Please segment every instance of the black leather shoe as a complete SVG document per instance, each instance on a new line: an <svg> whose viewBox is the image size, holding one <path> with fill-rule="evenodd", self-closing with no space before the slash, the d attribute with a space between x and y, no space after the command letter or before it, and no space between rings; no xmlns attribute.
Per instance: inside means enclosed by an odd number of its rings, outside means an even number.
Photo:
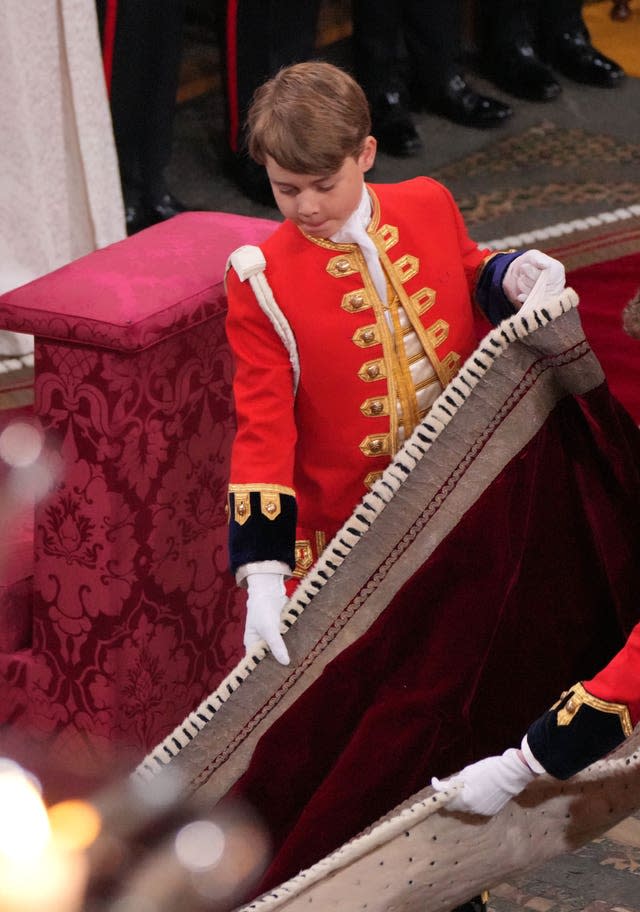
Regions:
<svg viewBox="0 0 640 912"><path fill-rule="evenodd" d="M539 58L531 45L524 41L515 41L510 44L506 44L496 53L489 51L484 54L485 59L482 67L484 75L500 88L516 97L531 101L551 101L561 93L561 87L551 71Z"/></svg>
<svg viewBox="0 0 640 912"><path fill-rule="evenodd" d="M159 197L152 199L146 201L144 209L151 225L171 218L188 210L186 206L175 198L172 194L167 192Z"/></svg>
<svg viewBox="0 0 640 912"><path fill-rule="evenodd" d="M428 94L417 95L416 100L418 104L459 124L477 128L487 128L502 125L513 113L510 106L498 100L478 94L469 86L461 75L457 74L435 90L431 86Z"/></svg>
<svg viewBox="0 0 640 912"><path fill-rule="evenodd" d="M625 72L617 63L602 54L591 44L587 33L580 31L571 33L566 32L556 39L550 49L549 56L550 63L561 73L570 79L580 83L601 87L611 88L620 85L625 78Z"/></svg>
<svg viewBox="0 0 640 912"><path fill-rule="evenodd" d="M374 98L371 104L372 124L372 133L376 137L379 149L392 156L407 157L418 153L423 147L422 141L411 118L409 111L403 102L398 91L388 91Z"/></svg>
<svg viewBox="0 0 640 912"><path fill-rule="evenodd" d="M477 896L468 902L450 911L452 912L488 912L488 904L481 896Z"/></svg>

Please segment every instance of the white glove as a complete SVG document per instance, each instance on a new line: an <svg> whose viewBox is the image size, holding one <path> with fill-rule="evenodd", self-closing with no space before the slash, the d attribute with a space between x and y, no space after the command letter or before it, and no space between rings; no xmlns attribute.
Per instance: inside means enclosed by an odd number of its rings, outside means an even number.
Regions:
<svg viewBox="0 0 640 912"><path fill-rule="evenodd" d="M517 795L534 779L536 775L526 762L520 751L510 748L501 755L485 758L464 768L461 772L446 780L441 781L434 777L430 782L436 791L444 791L451 785L463 786L446 805L446 809L489 816L496 815L513 796Z"/></svg>
<svg viewBox="0 0 640 912"><path fill-rule="evenodd" d="M510 302L515 306L524 302L529 295L542 271L545 271L546 287L546 294L551 297L559 295L565 287L565 270L562 263L538 250L533 249L525 252L512 261L506 271L502 283L503 289Z"/></svg>
<svg viewBox="0 0 640 912"><path fill-rule="evenodd" d="M280 631L280 618L282 610L287 601L283 574L267 572L250 572L247 576L248 597L247 602L247 614L243 641L246 650L256 643L264 640L276 660L283 665L289 665L289 655Z"/></svg>

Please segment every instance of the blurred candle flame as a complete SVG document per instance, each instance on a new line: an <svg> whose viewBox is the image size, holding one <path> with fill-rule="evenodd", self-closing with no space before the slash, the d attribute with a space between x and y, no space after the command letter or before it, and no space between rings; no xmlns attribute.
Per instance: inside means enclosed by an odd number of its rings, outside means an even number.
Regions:
<svg viewBox="0 0 640 912"><path fill-rule="evenodd" d="M81 801L70 801L54 806L48 814L35 779L12 761L0 759L0 869L0 909L4 912L80 912L88 873L88 863L83 851L95 838L100 828L100 819L95 809Z"/></svg>
<svg viewBox="0 0 640 912"><path fill-rule="evenodd" d="M9 465L13 467L26 467L36 462L42 451L44 441L42 431L32 423L25 421L13 421L0 434L0 457Z"/></svg>
<svg viewBox="0 0 640 912"><path fill-rule="evenodd" d="M0 856L17 865L27 865L41 856L49 840L51 832L46 810L34 780L27 776L19 766L9 761L2 761L0 768L0 806L2 813L0 820Z"/></svg>

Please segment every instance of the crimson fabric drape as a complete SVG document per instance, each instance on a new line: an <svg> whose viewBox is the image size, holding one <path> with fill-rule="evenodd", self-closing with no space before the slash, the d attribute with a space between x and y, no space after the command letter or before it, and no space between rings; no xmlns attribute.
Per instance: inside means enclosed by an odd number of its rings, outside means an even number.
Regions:
<svg viewBox="0 0 640 912"><path fill-rule="evenodd" d="M231 792L248 800L266 820L274 839L275 857L258 891L268 890L324 856L429 782L431 775L448 775L468 762L517 743L528 725L568 685L595 672L618 650L637 616L640 570L640 433L603 384L583 397L562 399L535 437L510 462L426 562L404 586L368 632L331 662L322 675L262 737L247 771Z"/></svg>
<svg viewBox="0 0 640 912"><path fill-rule="evenodd" d="M579 310L586 337L602 365L612 392L624 405L636 422L640 425L640 340L634 339L625 333L622 326L622 310L640 288L640 252L577 269L568 274L567 280L580 296Z"/></svg>

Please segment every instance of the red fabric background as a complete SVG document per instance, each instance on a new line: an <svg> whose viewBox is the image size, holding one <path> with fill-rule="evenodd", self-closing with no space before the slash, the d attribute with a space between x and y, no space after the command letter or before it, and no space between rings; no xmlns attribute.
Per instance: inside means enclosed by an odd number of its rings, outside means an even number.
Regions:
<svg viewBox="0 0 640 912"><path fill-rule="evenodd" d="M602 366L611 391L627 409L637 424L640 424L640 341L629 336L622 327L622 311L640 288L640 252L573 270L567 274L567 284L575 289L580 298L579 313L587 339ZM476 325L478 338L482 338L490 329L490 325L482 315L478 315Z"/></svg>
<svg viewBox="0 0 640 912"><path fill-rule="evenodd" d="M233 792L247 798L266 818L278 851L260 890L271 888L329 852L428 783L431 776L451 773L466 763L518 742L530 722L568 685L600 668L619 647L637 617L640 569L640 434L603 385L583 400L564 399L532 442L512 461L414 577L405 586L368 633L329 665L321 677L269 731L259 743L250 767Z"/></svg>
<svg viewBox="0 0 640 912"><path fill-rule="evenodd" d="M244 598L228 571L225 506L230 443L236 426L231 391L232 362L224 331L226 308L223 278L227 254L242 243L259 243L276 227L274 222L219 213L192 211L89 255L0 298L0 325L36 334L35 409L57 477L51 491L36 503L30 568L33 586L21 579L2 604L24 624L4 629L0 641L0 752L20 756L48 787L67 797L74 772L93 781L133 767L206 697L241 657Z"/></svg>
<svg viewBox="0 0 640 912"><path fill-rule="evenodd" d="M640 288L640 253L630 255L574 270L568 274L567 281L576 290L580 297L579 311L586 336L603 367L611 391L624 405L638 424L640 424L640 341L627 335L622 328L622 310Z"/></svg>

